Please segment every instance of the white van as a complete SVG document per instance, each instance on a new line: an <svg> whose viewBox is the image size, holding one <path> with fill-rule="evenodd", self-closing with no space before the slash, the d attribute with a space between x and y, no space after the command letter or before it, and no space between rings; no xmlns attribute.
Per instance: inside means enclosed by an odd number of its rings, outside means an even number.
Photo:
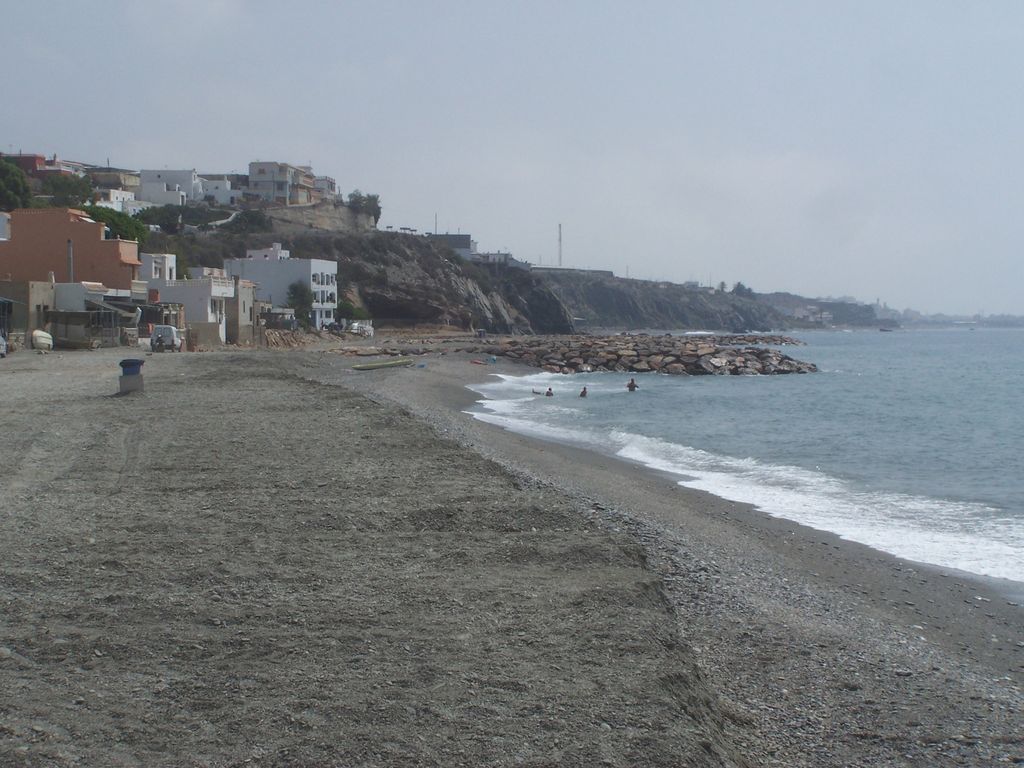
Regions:
<svg viewBox="0 0 1024 768"><path fill-rule="evenodd" d="M154 325L150 340L150 347L152 351L182 351L183 347L183 339L180 332L176 327L169 325Z"/></svg>

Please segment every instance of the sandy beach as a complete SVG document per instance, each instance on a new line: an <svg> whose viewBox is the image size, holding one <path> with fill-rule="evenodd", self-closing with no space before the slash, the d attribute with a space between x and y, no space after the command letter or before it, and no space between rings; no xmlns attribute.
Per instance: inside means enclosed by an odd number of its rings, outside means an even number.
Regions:
<svg viewBox="0 0 1024 768"><path fill-rule="evenodd" d="M116 398L119 351L13 355L0 366L4 437L0 449L0 601L0 763L14 765L376 765L983 766L1024 763L1024 618L1018 585L991 582L912 563L685 488L663 476L607 457L531 440L488 426L463 413L475 399L463 385L496 372L524 372L512 364L473 366L462 353L424 355L423 366L358 373L332 341L300 351L145 355L145 393Z"/></svg>

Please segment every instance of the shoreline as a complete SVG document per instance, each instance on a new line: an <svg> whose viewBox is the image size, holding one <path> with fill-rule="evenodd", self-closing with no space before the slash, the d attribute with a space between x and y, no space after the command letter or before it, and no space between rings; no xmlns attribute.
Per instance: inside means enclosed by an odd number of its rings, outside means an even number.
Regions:
<svg viewBox="0 0 1024 768"><path fill-rule="evenodd" d="M972 740L956 730L986 718L1013 724L1007 732L1024 732L1024 612L1019 605L1019 584L912 561L682 485L666 473L589 450L519 435L464 413L480 398L465 385L486 380L491 373L522 374L522 368L506 361L485 367L467 364L470 356L448 353L425 358L425 368L392 372L366 384L335 373L332 383L356 387L373 398L397 404L432 424L442 437L451 438L509 469L559 488L617 520L643 528L646 543L681 570L663 582L679 615L680 634L695 648L714 688L755 724L762 739L791 739L784 765L803 765L796 742L807 737L786 727L789 709L778 709L778 697L799 713L825 712L834 719L866 717L858 739L919 741L932 753L940 743L974 765L959 739ZM736 666L743 659L759 659L771 673ZM1024 758L1024 746L1015 736L1008 754ZM838 725L830 746L851 739ZM984 714L964 718L984 701Z"/></svg>
<svg viewBox="0 0 1024 768"><path fill-rule="evenodd" d="M937 577L951 577L976 584L979 590L996 593L1012 607L1024 611L1024 581L977 573L946 565L911 559L873 545L864 543L829 530L763 511L757 504L740 501L686 485L682 474L649 466L640 461L586 447L576 446L540 436L526 435L474 417L470 410L462 410L464 414L492 428L551 446L556 450L560 449L612 460L633 468L636 472L649 474L677 487L682 494L695 494L694 503L706 503L701 499L710 499L712 504L725 504L744 509L746 514L757 517L760 525L778 527L788 527L795 526L803 530L807 536L816 535L832 537L843 544L864 548L867 552L894 559L914 568L931 572ZM580 458L581 463L589 463L592 459ZM473 404L479 403L479 399L474 399Z"/></svg>

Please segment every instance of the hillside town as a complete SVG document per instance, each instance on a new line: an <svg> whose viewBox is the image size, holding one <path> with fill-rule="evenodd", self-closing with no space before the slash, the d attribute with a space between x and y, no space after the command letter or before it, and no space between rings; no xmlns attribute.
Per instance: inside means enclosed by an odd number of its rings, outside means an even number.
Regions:
<svg viewBox="0 0 1024 768"><path fill-rule="evenodd" d="M147 344L155 326L178 328L188 349L210 348L222 344L259 345L267 329L349 328L351 318L339 316L338 262L328 259L295 257L269 234L263 247L252 248L218 266L196 266L177 253L152 252L99 217L103 209L142 221L167 221L150 213L170 210L174 231L199 237L231 230L232 223L247 213L273 216L276 224L311 230L374 232L381 213L379 196L353 191L346 201L333 177L314 173L311 167L271 161L252 161L246 173L200 173L193 169L125 169L21 152L0 155L0 161L18 168L28 186L22 205L0 215L0 332L13 348L33 345L33 337L63 348ZM469 234L421 233L465 261L519 270L542 269L503 252L482 252ZM181 221L185 211L204 215L202 225ZM167 223L148 223L145 231L162 232ZM419 235L417 229L401 226L394 234ZM365 318L355 331L372 330L372 321ZM296 290L308 301L296 301Z"/></svg>
<svg viewBox="0 0 1024 768"><path fill-rule="evenodd" d="M121 237L80 207L54 205L50 207L24 207L0 214L0 330L12 346L31 346L34 331L49 334L53 345L68 348L147 344L154 326L179 328L189 350L224 344L250 345L258 343L261 329L296 326L293 290L300 285L311 301L302 322L318 329L337 323L337 263L328 260L294 258L279 242L266 242L266 248L247 250L244 257L226 260L222 268L186 266L175 253L152 253L141 250L139 242ZM194 170L130 170L70 161L34 154L0 155L0 159L21 169L36 200L54 187L53 178L86 180L91 191L89 205L135 217L147 209L169 206L206 205L215 209L234 209L220 224L246 210L342 205L334 178L314 174L311 168L275 162L250 162L248 174L199 174Z"/></svg>

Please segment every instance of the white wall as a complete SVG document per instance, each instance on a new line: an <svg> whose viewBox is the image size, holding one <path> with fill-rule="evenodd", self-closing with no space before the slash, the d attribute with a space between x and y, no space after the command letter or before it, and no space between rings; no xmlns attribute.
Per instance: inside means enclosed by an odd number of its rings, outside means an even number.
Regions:
<svg viewBox="0 0 1024 768"><path fill-rule="evenodd" d="M219 204L224 205L232 205L236 203L238 199L242 197L242 191L233 189L230 181L226 179L213 179L199 178L202 185L202 198L211 197Z"/></svg>
<svg viewBox="0 0 1024 768"><path fill-rule="evenodd" d="M183 170L140 170L140 177L141 185L152 184L165 184L167 188L172 190L176 188L184 192L188 200L197 201L202 200L203 194L203 185L195 169Z"/></svg>
<svg viewBox="0 0 1024 768"><path fill-rule="evenodd" d="M184 206L187 200L187 194L176 187L168 188L167 185L161 182L143 182L140 186L139 190L136 194L137 199L161 205L169 205Z"/></svg>
<svg viewBox="0 0 1024 768"><path fill-rule="evenodd" d="M149 287L159 289L161 301L181 304L184 308L186 323L217 323L221 343L226 342L226 322L225 299L234 296L234 281L228 277L203 277L198 279L182 280L163 280L153 279L148 281Z"/></svg>
<svg viewBox="0 0 1024 768"><path fill-rule="evenodd" d="M139 279L148 282L152 280L177 280L176 254L162 254L140 253L139 257L142 264L139 275Z"/></svg>
<svg viewBox="0 0 1024 768"><path fill-rule="evenodd" d="M283 306L287 302L288 288L292 283L301 282L309 287L314 294L313 315L311 319L318 326L334 320L336 316L338 291L337 280L337 262L319 259L265 258L258 256L253 258L237 259L225 259L224 268L228 275L251 280L257 284L256 295L259 300L269 302L276 306ZM251 254L275 253L273 248L266 251L250 251Z"/></svg>

